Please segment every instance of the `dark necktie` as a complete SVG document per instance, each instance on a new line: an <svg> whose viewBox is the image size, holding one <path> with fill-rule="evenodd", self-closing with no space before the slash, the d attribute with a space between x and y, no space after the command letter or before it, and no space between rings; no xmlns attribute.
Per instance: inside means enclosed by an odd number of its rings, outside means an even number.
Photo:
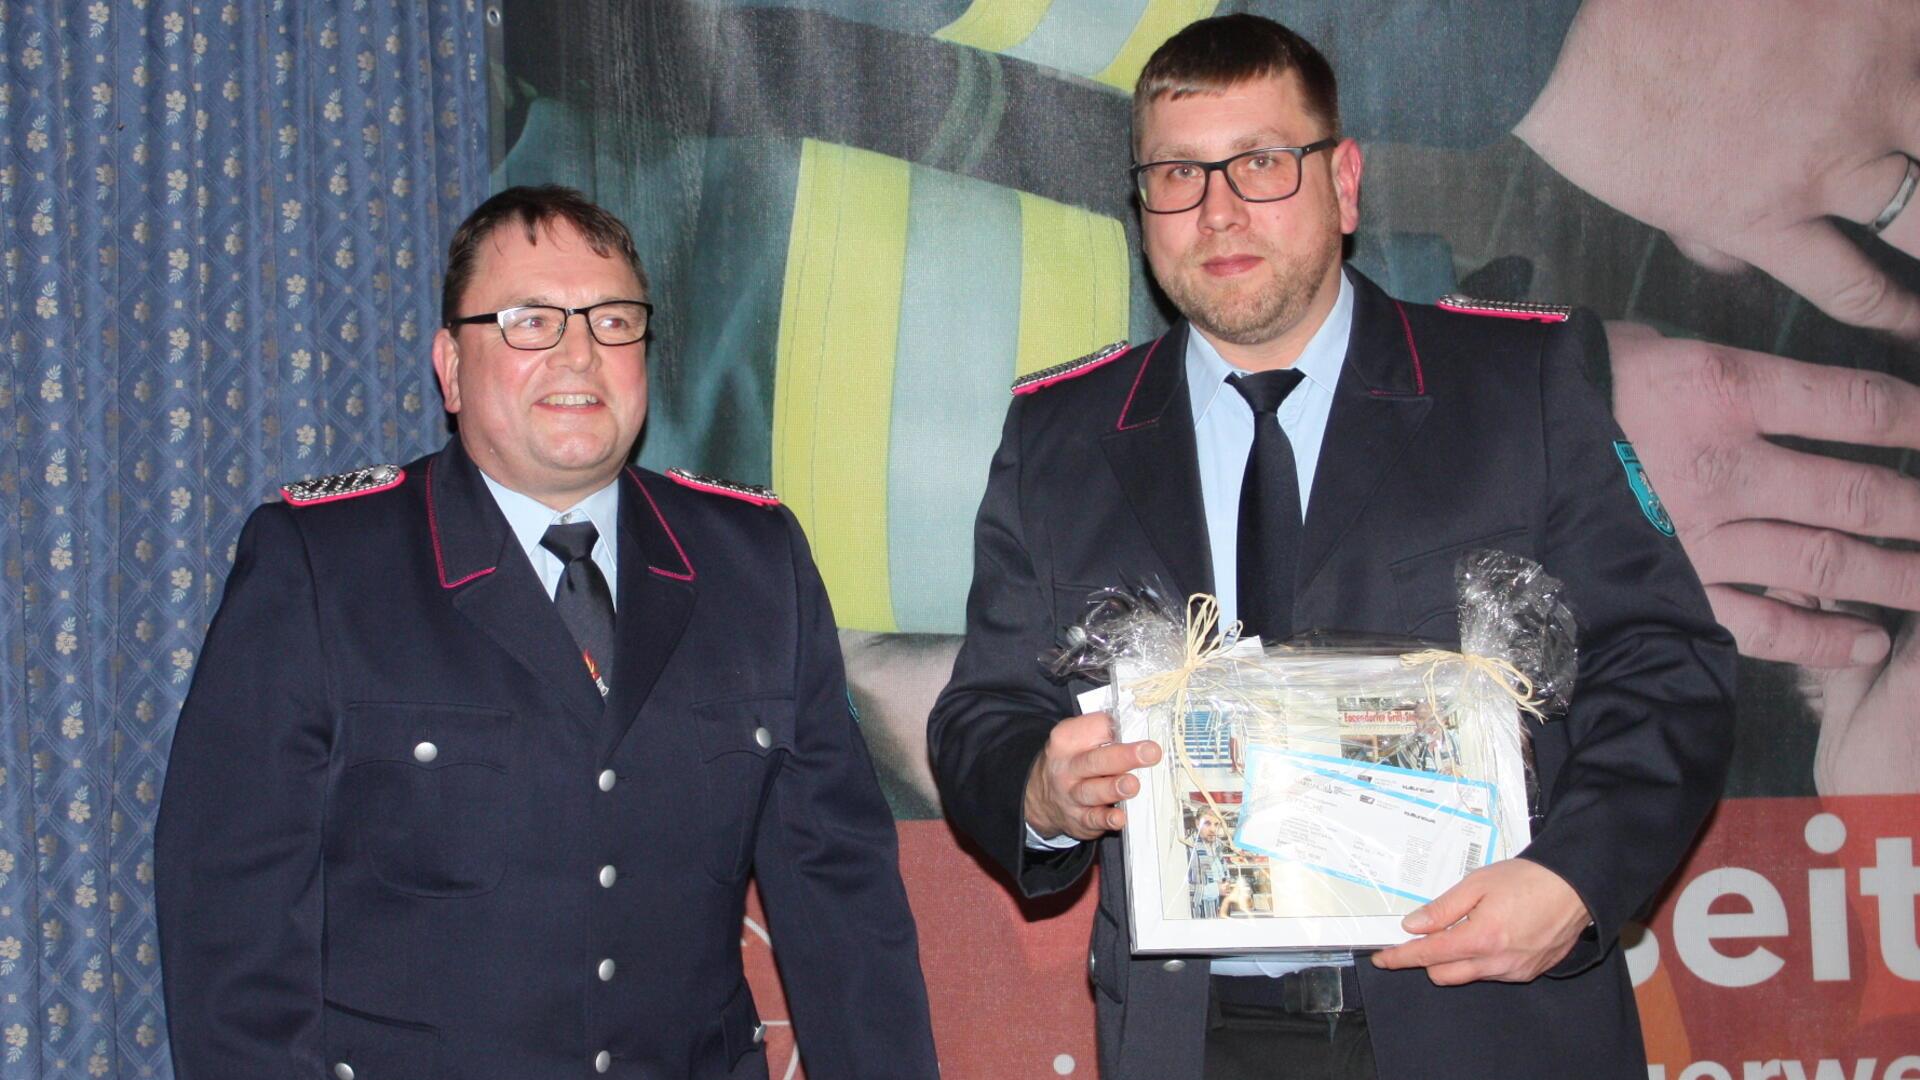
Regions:
<svg viewBox="0 0 1920 1080"><path fill-rule="evenodd" d="M563 561L564 568L554 599L555 606L579 648L604 697L611 682L615 615L610 591L604 576L590 556L599 534L591 521L551 525L541 539L541 546Z"/></svg>
<svg viewBox="0 0 1920 1080"><path fill-rule="evenodd" d="M1242 480L1237 525L1237 607L1244 635L1259 635L1265 642L1277 642L1291 636L1294 585L1302 517L1301 495L1290 441L1276 419L1279 406L1305 376L1293 369L1283 369L1230 377L1230 383L1246 399L1254 414L1255 432Z"/></svg>

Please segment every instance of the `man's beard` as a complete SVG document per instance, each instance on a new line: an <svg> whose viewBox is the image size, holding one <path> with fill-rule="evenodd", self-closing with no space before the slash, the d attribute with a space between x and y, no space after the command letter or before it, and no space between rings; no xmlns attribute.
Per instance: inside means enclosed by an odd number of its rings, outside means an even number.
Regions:
<svg viewBox="0 0 1920 1080"><path fill-rule="evenodd" d="M1284 259L1263 245L1237 250L1264 257L1274 276L1258 289L1237 282L1212 280L1200 264L1213 253L1192 251L1176 273L1157 276L1164 291L1187 319L1210 336L1231 344L1250 346L1272 342L1300 323L1330 268L1340 260L1342 234L1336 227L1324 233L1325 240L1314 250L1297 251L1293 259Z"/></svg>

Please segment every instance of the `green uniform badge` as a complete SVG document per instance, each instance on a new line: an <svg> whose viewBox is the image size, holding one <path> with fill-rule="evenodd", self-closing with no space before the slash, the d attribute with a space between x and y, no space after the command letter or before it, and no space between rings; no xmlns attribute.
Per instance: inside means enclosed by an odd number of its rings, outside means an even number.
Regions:
<svg viewBox="0 0 1920 1080"><path fill-rule="evenodd" d="M1670 537L1674 536L1676 531L1672 520L1652 486L1644 468L1631 444L1624 440L1615 440L1613 447L1625 471L1629 484L1649 522L1662 533Z"/></svg>

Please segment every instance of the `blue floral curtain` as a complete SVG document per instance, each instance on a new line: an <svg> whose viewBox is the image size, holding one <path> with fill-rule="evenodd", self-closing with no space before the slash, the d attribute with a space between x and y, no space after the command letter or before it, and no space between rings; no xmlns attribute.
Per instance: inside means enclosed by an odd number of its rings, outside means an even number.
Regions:
<svg viewBox="0 0 1920 1080"><path fill-rule="evenodd" d="M0 665L0 1074L13 1079L170 1077L151 890L151 835L170 734L246 513L287 480L379 461L404 461L444 437L438 394L426 359L446 235L486 189L486 71L479 9L466 0L6 0L0 3L0 247L5 279L0 301Z"/></svg>

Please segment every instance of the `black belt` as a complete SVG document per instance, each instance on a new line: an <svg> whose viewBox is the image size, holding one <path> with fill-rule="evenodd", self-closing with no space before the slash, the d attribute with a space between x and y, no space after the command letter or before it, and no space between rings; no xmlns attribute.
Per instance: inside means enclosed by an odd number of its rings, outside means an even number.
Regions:
<svg viewBox="0 0 1920 1080"><path fill-rule="evenodd" d="M1224 1004L1270 1008L1292 1014L1326 1014L1361 1011L1362 1005L1359 984L1352 964L1306 968L1274 977L1259 975L1211 975L1211 992L1214 1000Z"/></svg>

